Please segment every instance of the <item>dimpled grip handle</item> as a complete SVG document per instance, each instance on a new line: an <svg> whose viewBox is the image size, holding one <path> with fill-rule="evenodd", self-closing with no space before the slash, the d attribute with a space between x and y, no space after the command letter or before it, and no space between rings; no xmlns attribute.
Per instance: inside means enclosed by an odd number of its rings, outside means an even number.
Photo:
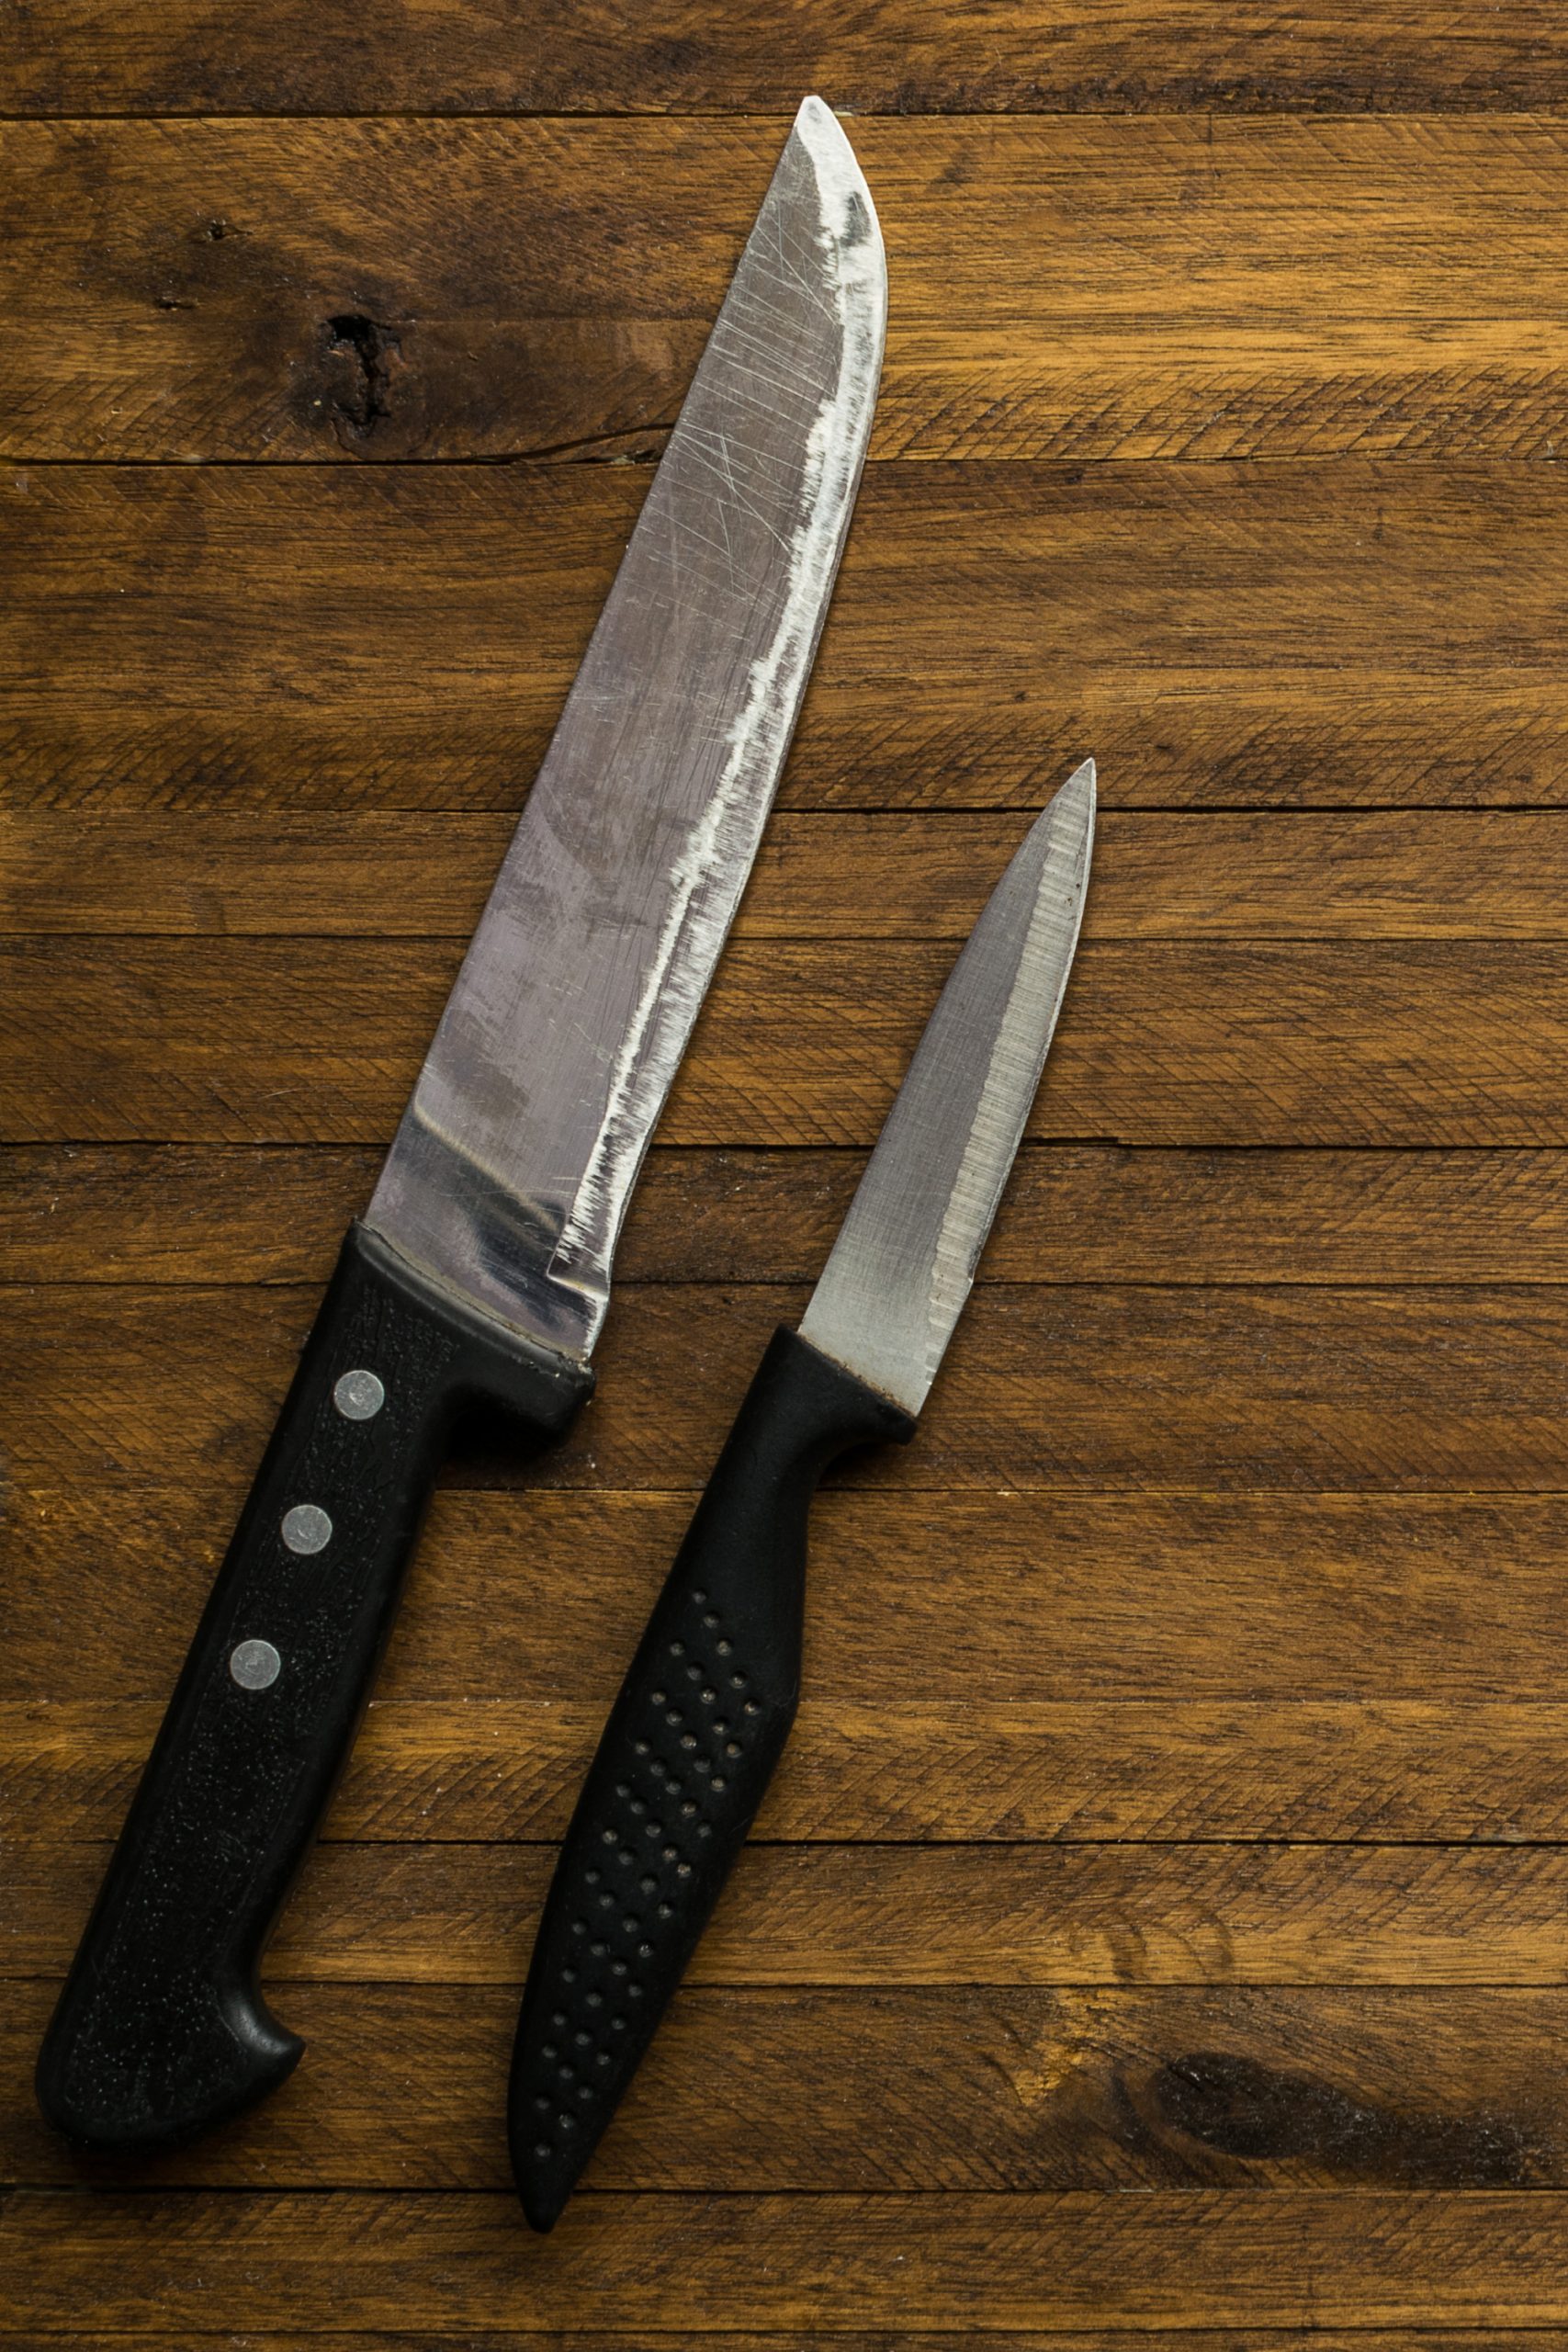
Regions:
<svg viewBox="0 0 1568 2352"><path fill-rule="evenodd" d="M344 1764L388 1633L451 1419L467 1398L499 1404L535 1446L559 1433L593 1384L585 1368L546 1352L425 1281L370 1232L353 1227L187 1657L41 2050L36 2085L45 2116L79 2145L109 2153L142 2153L179 2144L251 2105L290 2074L304 2045L269 2013L256 1987L260 1956Z"/></svg>
<svg viewBox="0 0 1568 2352"><path fill-rule="evenodd" d="M745 1839L792 1725L798 1700L808 1510L828 1463L854 1444L910 1438L915 1420L787 1329L772 1340L655 1608L610 1716L563 1845L540 1926L521 2013L513 2063L508 2123L513 2170L528 2222L543 2232L552 2227L637 2067Z"/></svg>

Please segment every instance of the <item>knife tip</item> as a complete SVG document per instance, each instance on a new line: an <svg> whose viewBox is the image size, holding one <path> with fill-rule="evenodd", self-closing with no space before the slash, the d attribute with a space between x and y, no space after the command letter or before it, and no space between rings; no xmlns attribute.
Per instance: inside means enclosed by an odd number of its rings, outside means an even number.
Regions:
<svg viewBox="0 0 1568 2352"><path fill-rule="evenodd" d="M1097 764L1093 756L1084 759L1058 789L1050 805L1070 808L1081 802L1092 813L1097 802Z"/></svg>
<svg viewBox="0 0 1568 2352"><path fill-rule="evenodd" d="M839 241L854 247L869 246L874 253L879 269L883 266L882 242L874 204L854 150L843 123L824 99L814 94L802 98L795 119L792 135L803 146L810 159L827 210L824 225Z"/></svg>
<svg viewBox="0 0 1568 2352"><path fill-rule="evenodd" d="M1094 758L1086 758L1061 785L1034 822L1024 846L1037 841L1042 849L1057 840L1066 828L1076 848L1076 860L1086 860L1092 842L1097 810L1097 769Z"/></svg>

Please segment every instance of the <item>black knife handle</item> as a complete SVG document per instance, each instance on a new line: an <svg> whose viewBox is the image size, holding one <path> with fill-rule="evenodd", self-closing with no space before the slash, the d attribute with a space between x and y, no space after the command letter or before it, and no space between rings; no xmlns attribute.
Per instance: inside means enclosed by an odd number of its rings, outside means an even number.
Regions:
<svg viewBox="0 0 1568 2352"><path fill-rule="evenodd" d="M508 2124L513 2171L527 2218L536 2230L551 2228L636 2072L744 1841L792 1726L798 1701L808 1510L822 1470L849 1447L878 1440L908 1442L914 1419L786 1329L770 1342L653 1611L607 1723L560 1852L536 1943L514 2046Z"/></svg>
<svg viewBox="0 0 1568 2352"><path fill-rule="evenodd" d="M530 1345L427 1283L364 1227L353 1227L232 1541L215 1584L41 2049L36 2087L45 2117L83 2147L126 2154L175 2146L242 2110L288 2075L304 2045L270 2014L257 1989L257 1967L273 1926L321 1823L367 1698L452 1417L469 1398L500 1404L540 1443L559 1433L593 1385L586 1369Z"/></svg>

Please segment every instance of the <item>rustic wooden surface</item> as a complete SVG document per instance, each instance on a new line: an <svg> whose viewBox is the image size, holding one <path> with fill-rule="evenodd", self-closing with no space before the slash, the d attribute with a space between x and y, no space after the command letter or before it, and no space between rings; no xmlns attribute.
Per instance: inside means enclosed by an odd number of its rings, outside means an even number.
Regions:
<svg viewBox="0 0 1568 2352"><path fill-rule="evenodd" d="M0 2343L163 2352L1568 2352L1568 32L1554 1L883 0L756 12L688 1L29 0L5 11L0 51ZM880 206L892 272L885 396L840 592L784 786L737 931L652 1154L620 1259L599 1400L533 1481L490 1435L461 1446L439 1496L367 1730L275 1949L267 1984L305 2064L266 2109L194 2149L130 2172L76 2161L30 2101L31 2054L344 1223L364 1196L662 444L795 101L806 86L856 112L852 131ZM1100 759L1103 826L1060 1041L969 1317L908 1453L852 1466L823 1497L799 1731L657 2051L554 2238L525 2233L508 2189L501 2124L505 2051L552 1845L626 1654L757 1352L778 1317L797 1315L953 951L1033 808L1085 752Z"/></svg>

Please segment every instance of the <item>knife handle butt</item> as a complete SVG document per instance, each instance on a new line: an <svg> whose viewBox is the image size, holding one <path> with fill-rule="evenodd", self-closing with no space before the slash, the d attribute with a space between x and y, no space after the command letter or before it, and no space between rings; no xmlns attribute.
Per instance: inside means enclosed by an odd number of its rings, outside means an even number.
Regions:
<svg viewBox="0 0 1568 2352"><path fill-rule="evenodd" d="M780 1329L769 1345L664 1586L615 1704L564 1841L538 1932L514 2044L508 2122L513 2172L528 2222L541 2232L552 2227L637 2070L745 1839L792 1727L799 1693L808 1509L822 1470L849 1447L877 1441L907 1442L916 1425L909 1416L789 1330Z"/></svg>
<svg viewBox="0 0 1568 2352"><path fill-rule="evenodd" d="M502 1405L539 1444L560 1431L593 1385L586 1369L531 1347L429 1284L365 1227L352 1229L205 1611L39 2053L36 2089L46 2118L83 2148L130 2154L176 2146L243 2110L288 2077L305 2046L270 2014L257 1989L257 1971L269 1935L323 1816L367 1699L452 1418L470 1399Z"/></svg>

